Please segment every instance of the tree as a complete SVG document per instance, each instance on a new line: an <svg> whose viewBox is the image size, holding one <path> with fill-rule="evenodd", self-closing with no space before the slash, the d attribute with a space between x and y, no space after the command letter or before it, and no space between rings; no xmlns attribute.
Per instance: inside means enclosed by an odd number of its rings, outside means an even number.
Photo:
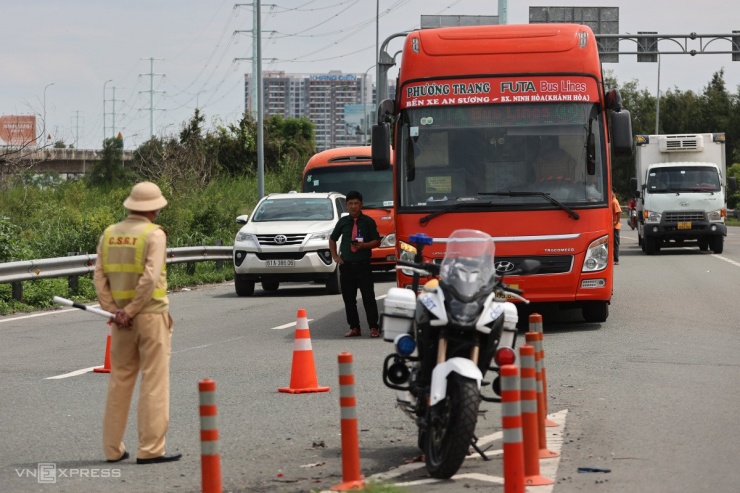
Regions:
<svg viewBox="0 0 740 493"><path fill-rule="evenodd" d="M92 171L88 176L90 183L94 185L115 185L124 182L126 174L123 162L123 138L109 138L104 141L102 154L102 158L94 164Z"/></svg>

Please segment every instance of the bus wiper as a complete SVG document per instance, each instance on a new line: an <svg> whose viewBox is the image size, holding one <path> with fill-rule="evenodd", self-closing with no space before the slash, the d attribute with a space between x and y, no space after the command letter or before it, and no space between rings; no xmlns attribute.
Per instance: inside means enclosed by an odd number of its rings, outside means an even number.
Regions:
<svg viewBox="0 0 740 493"><path fill-rule="evenodd" d="M580 218L579 214L567 206L550 196L550 193L539 192L511 191L506 192L482 192L478 195L505 196L513 197L536 196L540 196L544 198L554 205L567 212L573 219L577 220Z"/></svg>
<svg viewBox="0 0 740 493"><path fill-rule="evenodd" d="M472 208L479 207L482 205L492 205L492 202L488 201L480 202L459 202L450 206L444 208L433 212L419 219L419 224L422 226L426 225L430 220L438 216L458 209L467 208Z"/></svg>

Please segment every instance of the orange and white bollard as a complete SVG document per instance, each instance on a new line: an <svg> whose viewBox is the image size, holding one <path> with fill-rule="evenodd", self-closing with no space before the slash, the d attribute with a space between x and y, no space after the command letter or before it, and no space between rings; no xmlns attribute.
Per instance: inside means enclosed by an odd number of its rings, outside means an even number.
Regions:
<svg viewBox="0 0 740 493"><path fill-rule="evenodd" d="M343 352L338 355L340 396L341 430L342 456L342 466L343 482L330 488L331 491L347 491L363 489L364 484L360 469L359 437L358 433L355 390L355 381L353 371L353 357L351 353Z"/></svg>
<svg viewBox="0 0 740 493"><path fill-rule="evenodd" d="M503 449L504 493L525 493L524 455L520 395L519 372L515 365L505 365L500 368L502 409Z"/></svg>
<svg viewBox="0 0 740 493"><path fill-rule="evenodd" d="M538 425L539 441L539 458L550 458L559 456L559 453L551 451L547 448L546 431L546 414L545 399L543 391L542 377L539 358L535 344L536 341L541 338L541 334L534 332L526 332L525 337L526 343L535 347L535 359L536 377L537 399Z"/></svg>
<svg viewBox="0 0 740 493"><path fill-rule="evenodd" d="M219 447L219 434L217 426L217 408L215 398L215 382L210 379L204 379L199 382L201 456L202 493L222 493L221 467Z"/></svg>
<svg viewBox="0 0 740 493"><path fill-rule="evenodd" d="M545 407L545 423L547 427L555 427L559 425L548 418L549 411L548 388L547 383L545 359L544 346L544 336L542 316L535 313L530 315L529 319L530 325L530 331L540 334L540 338L537 342L536 340L535 349L539 356L542 379L542 383Z"/></svg>
<svg viewBox="0 0 740 493"><path fill-rule="evenodd" d="M101 367L97 367L93 369L94 372L103 373L110 373L111 369L110 351L111 347L112 327L111 329L112 324L110 321L108 324L108 331L107 335L105 351L104 360L104 365Z"/></svg>
<svg viewBox="0 0 740 493"><path fill-rule="evenodd" d="M520 354L521 376L520 380L521 390L521 410L523 435L524 463L525 485L530 486L552 485L555 481L540 475L539 456L539 435L535 356L535 348L528 344L519 348Z"/></svg>

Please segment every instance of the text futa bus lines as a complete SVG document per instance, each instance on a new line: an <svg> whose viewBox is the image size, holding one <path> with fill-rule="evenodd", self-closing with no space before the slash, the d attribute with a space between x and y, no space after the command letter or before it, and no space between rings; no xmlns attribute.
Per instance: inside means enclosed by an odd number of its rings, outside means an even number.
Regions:
<svg viewBox="0 0 740 493"><path fill-rule="evenodd" d="M376 172L372 167L370 146L357 146L331 149L315 154L304 167L302 192L322 192L335 191L345 194L353 190L359 191L363 197L363 212L375 220L382 241L378 248L373 249L371 261L373 268L379 270L392 269L395 265L396 254L395 247L395 227L393 205L393 178L392 169Z"/></svg>
<svg viewBox="0 0 740 493"><path fill-rule="evenodd" d="M613 224L611 210L611 153L631 154L632 141L629 111L622 110L618 90L605 90L595 37L587 26L563 24L532 24L428 29L412 32L406 37L397 84L396 100L380 102L379 124L373 127L373 166L384 170L393 156L395 167L396 240L400 259L411 258L416 249L409 243L409 235L422 232L436 240L424 253L428 260L440 261L445 251L444 242L456 228L479 229L494 237L497 268L502 274L516 269L524 258L535 258L542 263L537 275L507 277L534 303L558 303L561 307L580 308L587 322L605 322L612 293ZM399 270L398 286L411 286L411 277ZM386 151L392 143L391 156Z"/></svg>

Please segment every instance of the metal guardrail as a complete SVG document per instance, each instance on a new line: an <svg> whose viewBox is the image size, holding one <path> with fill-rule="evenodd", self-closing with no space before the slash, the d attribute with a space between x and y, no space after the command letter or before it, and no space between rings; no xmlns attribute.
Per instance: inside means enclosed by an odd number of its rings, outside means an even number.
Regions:
<svg viewBox="0 0 740 493"><path fill-rule="evenodd" d="M12 283L37 279L86 275L94 271L97 254L86 254L44 259L0 263L0 283ZM192 247L167 248L167 264L202 262L207 261L224 261L232 259L232 246L196 246Z"/></svg>

